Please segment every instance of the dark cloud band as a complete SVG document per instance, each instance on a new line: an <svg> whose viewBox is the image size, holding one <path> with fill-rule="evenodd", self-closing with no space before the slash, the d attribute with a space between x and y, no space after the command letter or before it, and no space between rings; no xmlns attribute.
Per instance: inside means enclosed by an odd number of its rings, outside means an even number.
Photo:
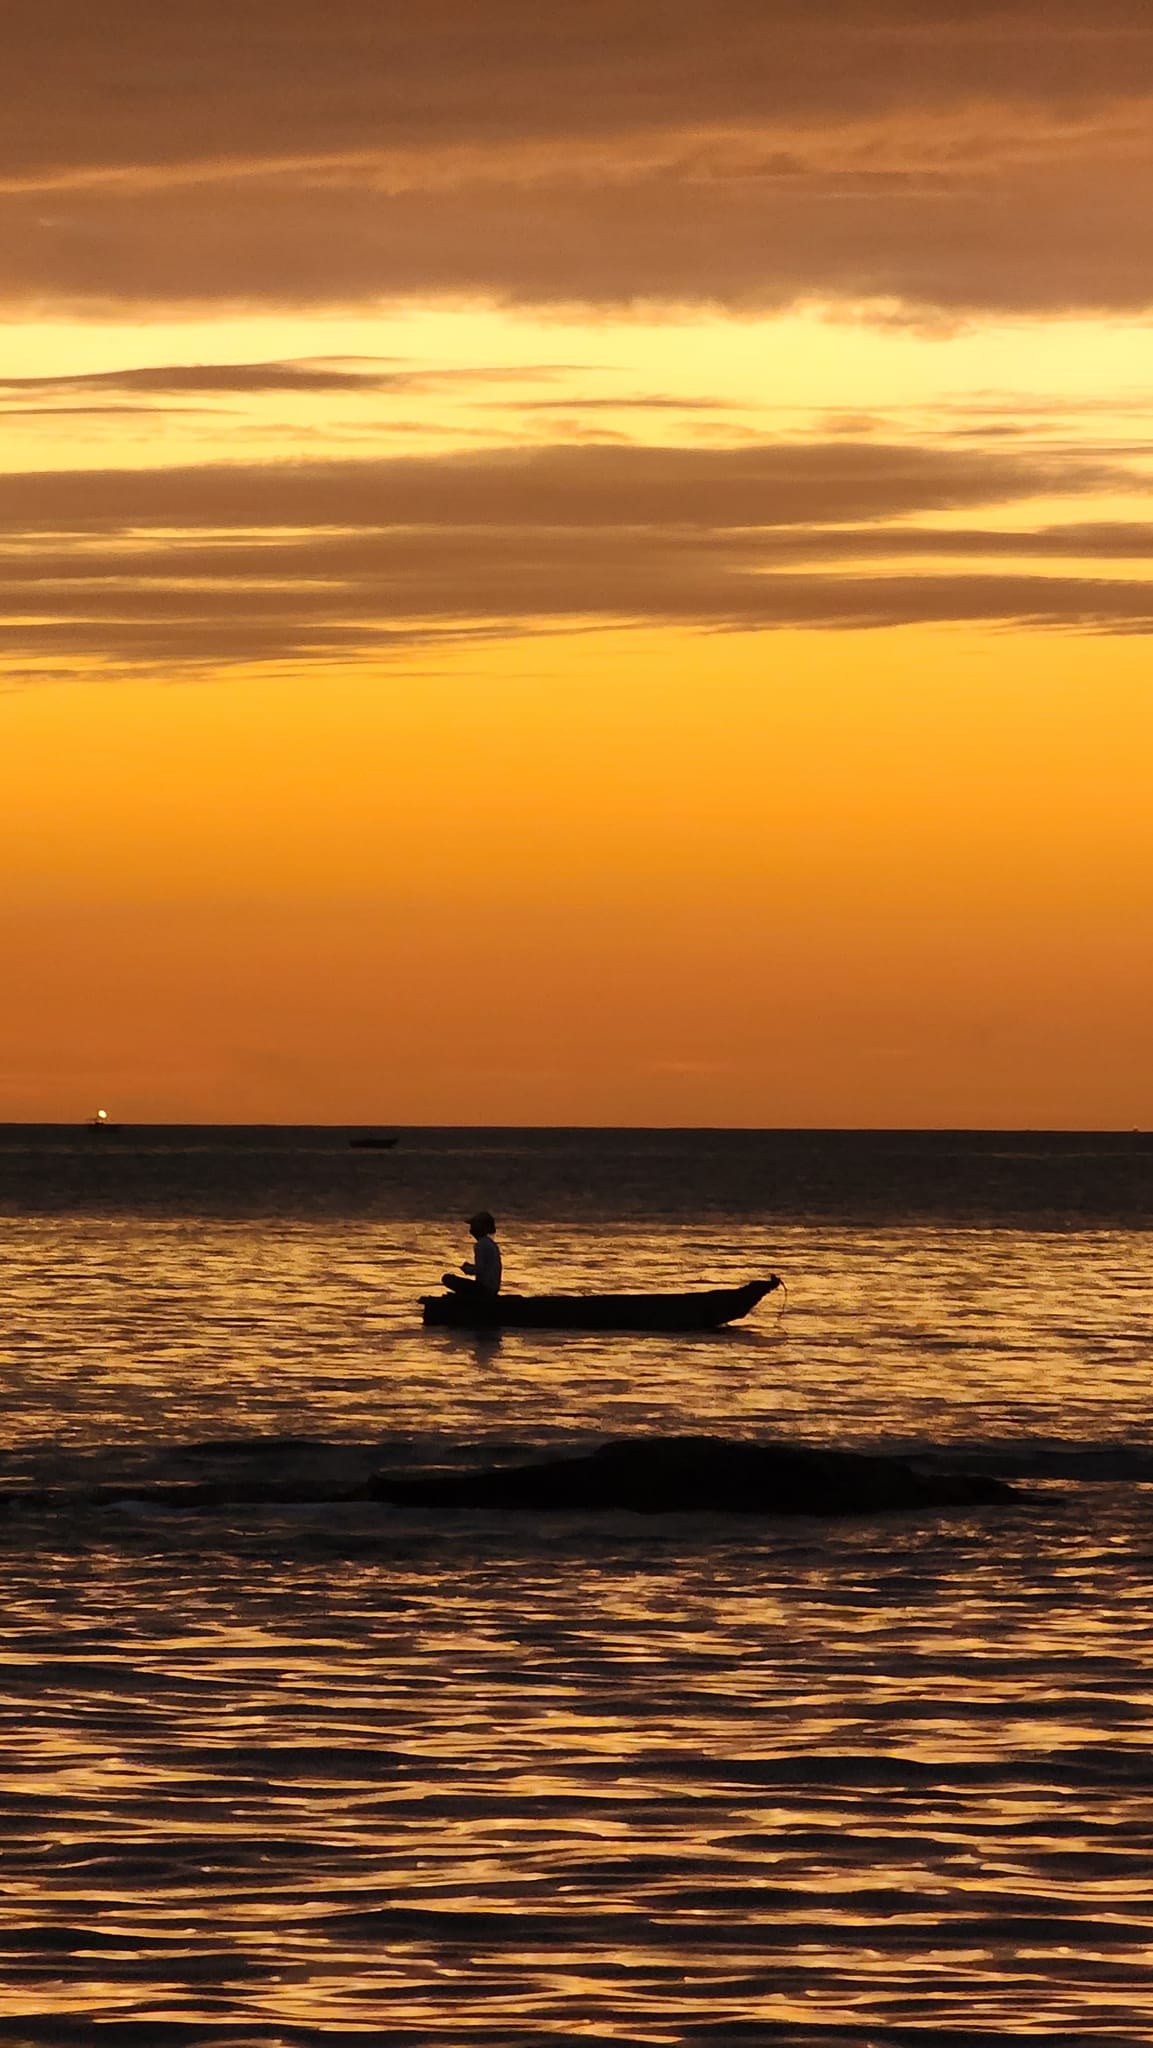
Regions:
<svg viewBox="0 0 1153 2048"><path fill-rule="evenodd" d="M1147 225L1153 193L1153 24L1146 0L1104 0L1091 11L1063 0L719 0L707 10L688 0L582 0L581 6L543 11L534 0L433 0L419 9L382 8L377 0L206 0L189 12L121 0L93 9L75 0L12 0L5 22L6 117L0 127L0 300L77 306L374 304L389 295L476 293L523 304L707 303L768 309L816 296L938 309L1131 310L1153 304Z"/></svg>
<svg viewBox="0 0 1153 2048"><path fill-rule="evenodd" d="M999 454L836 443L720 450L586 447L353 464L54 474L8 479L0 490L0 602L12 664L62 661L170 673L247 662L313 664L385 654L428 637L522 633L570 624L671 624L711 629L836 628L958 622L1143 633L1153 629L1153 581L1119 569L1153 556L1153 529L1137 521L1022 530L933 524L943 514L995 504L1019 508L1040 490L1084 491L1134 482L1124 470L1068 461L1025 463Z"/></svg>

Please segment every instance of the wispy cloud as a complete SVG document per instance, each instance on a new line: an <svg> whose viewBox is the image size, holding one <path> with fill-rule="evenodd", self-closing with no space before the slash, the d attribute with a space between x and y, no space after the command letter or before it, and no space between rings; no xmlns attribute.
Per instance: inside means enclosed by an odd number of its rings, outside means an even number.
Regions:
<svg viewBox="0 0 1153 2048"><path fill-rule="evenodd" d="M839 439L826 442L761 441L735 448L664 446L490 448L438 457L391 457L379 461L198 466L150 471L107 470L0 477L0 529L72 526L79 521L135 526L155 519L175 525L440 526L763 526L842 522L1015 500L1039 494L1131 486L1129 470L1083 455L1027 456L1009 452Z"/></svg>
<svg viewBox="0 0 1153 2048"><path fill-rule="evenodd" d="M879 626L946 621L1145 632L1153 629L1153 580L1124 574L1117 565L1153 556L1153 525L1088 521L1013 533L977 524L955 531L932 525L935 515L996 504L1021 507L1042 488L1070 493L1135 481L1090 461L1023 462L999 451L933 450L839 441L801 446L772 443L738 449L570 447L351 463L44 474L7 480L0 490L0 595L12 663L59 665L61 660L170 672L247 662L332 662L410 646L419 635L518 633L572 623L675 623L703 629Z"/></svg>
<svg viewBox="0 0 1153 2048"><path fill-rule="evenodd" d="M4 403L3 392L0 389L0 419L34 419L42 423L61 418L101 418L105 420L123 420L127 417L148 416L195 416L204 412L204 408L169 406L129 401L121 404L59 405L48 399L41 405L13 406Z"/></svg>
<svg viewBox="0 0 1153 2048"><path fill-rule="evenodd" d="M259 363L148 366L68 375L1 377L0 397L35 392L50 394L97 390L135 394L188 394L337 393L411 388L416 380L413 375L385 369L380 365L353 367L312 360Z"/></svg>
<svg viewBox="0 0 1153 2048"><path fill-rule="evenodd" d="M530 399L520 398L481 402L486 408L495 407L499 403L504 410L513 405L518 412L544 411L551 413L589 411L594 412L647 411L684 413L699 412L729 412L743 410L735 401L706 397L637 394L616 396L557 396L552 398Z"/></svg>

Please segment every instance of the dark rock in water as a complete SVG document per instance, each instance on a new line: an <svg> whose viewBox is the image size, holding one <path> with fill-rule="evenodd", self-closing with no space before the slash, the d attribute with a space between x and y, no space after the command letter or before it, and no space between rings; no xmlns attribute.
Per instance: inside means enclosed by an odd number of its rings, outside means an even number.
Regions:
<svg viewBox="0 0 1153 2048"><path fill-rule="evenodd" d="M591 1455L473 1473L406 1478L375 1474L365 1488L366 1497L412 1507L548 1511L619 1510L654 1513L695 1511L761 1515L844 1515L978 1506L1012 1500L1014 1491L1001 1481L981 1476L920 1472L902 1460L853 1452L688 1436L628 1440L607 1444Z"/></svg>
<svg viewBox="0 0 1153 2048"><path fill-rule="evenodd" d="M221 1441L172 1449L163 1457L125 1458L113 1474L83 1458L45 1487L35 1475L0 1496L0 1512L59 1516L66 1520L130 1507L170 1515L274 1511L384 1503L446 1511L481 1508L543 1512L631 1510L643 1514L695 1511L749 1515L848 1515L974 1507L1022 1498L1001 1480L922 1469L892 1458L777 1443L756 1443L698 1436L623 1440L588 1455L466 1472L395 1476L380 1469L382 1444L336 1444L289 1438Z"/></svg>

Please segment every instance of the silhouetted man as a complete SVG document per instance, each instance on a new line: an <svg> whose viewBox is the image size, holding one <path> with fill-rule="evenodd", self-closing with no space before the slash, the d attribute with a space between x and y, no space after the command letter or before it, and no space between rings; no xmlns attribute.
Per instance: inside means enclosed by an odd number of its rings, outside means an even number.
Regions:
<svg viewBox="0 0 1153 2048"><path fill-rule="evenodd" d="M475 1258L463 1263L462 1272L471 1277L462 1279L457 1273L444 1273L441 1283L453 1292L465 1294L473 1290L491 1296L499 1294L502 1278L502 1262L500 1250L495 1238L496 1221L490 1212L480 1211L470 1219L468 1227L475 1241Z"/></svg>

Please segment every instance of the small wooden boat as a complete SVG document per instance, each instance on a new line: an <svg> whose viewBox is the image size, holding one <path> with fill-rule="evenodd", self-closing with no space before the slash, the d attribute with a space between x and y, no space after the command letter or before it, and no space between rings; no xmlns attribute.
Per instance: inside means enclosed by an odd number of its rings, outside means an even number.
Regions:
<svg viewBox="0 0 1153 2048"><path fill-rule="evenodd" d="M365 1135L350 1138L348 1142L351 1148L356 1149L385 1150L394 1148L399 1140L394 1136Z"/></svg>
<svg viewBox="0 0 1153 2048"><path fill-rule="evenodd" d="M769 1293L783 1284L776 1275L762 1281L751 1281L739 1287L673 1294L561 1295L552 1296L482 1295L479 1290L422 1296L424 1325L488 1328L678 1331L714 1329L744 1317Z"/></svg>

